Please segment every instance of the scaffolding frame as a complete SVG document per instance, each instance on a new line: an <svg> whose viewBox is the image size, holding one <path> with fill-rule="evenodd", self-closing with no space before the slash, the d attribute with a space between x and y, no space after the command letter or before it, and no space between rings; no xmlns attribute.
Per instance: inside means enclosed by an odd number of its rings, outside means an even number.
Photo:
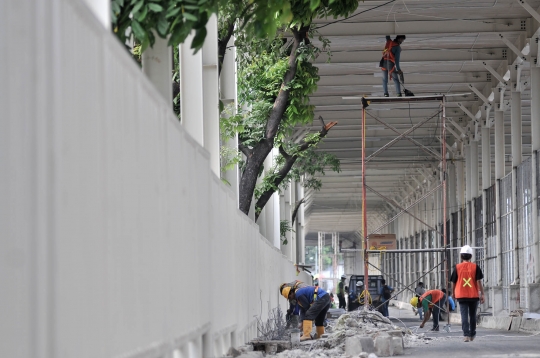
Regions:
<svg viewBox="0 0 540 358"><path fill-rule="evenodd" d="M364 261L364 282L368 283L369 257L370 253L392 252L397 253L420 252L444 252L441 262L420 277L422 277L436 268L443 265L444 278L447 294L449 293L448 256L447 232L446 227L447 223L447 203L446 186L447 174L446 151L446 95L436 95L434 96L408 97L375 97L369 98L361 96L362 108L362 119L361 128L362 144L361 148L362 208L362 237ZM431 156L439 160L441 164L441 183L408 207L403 209L399 204L366 185L366 166L369 161L403 138L407 139ZM398 218L401 214L406 213L423 224L430 229L443 237L443 247L439 249L432 249L412 251L408 250L369 250L369 236L367 228L367 210L366 195L368 189L376 194L390 204L402 211L375 230L377 232ZM423 101L440 101L440 112L418 123L402 133L381 119L366 112L367 107L372 103L387 103L418 102ZM443 229L441 233L407 210L422 201L441 187L443 200ZM373 153L367 159L365 146L366 130L366 114L395 132L398 136ZM407 135L427 123L433 118L442 113L440 135L441 151L440 155ZM405 286L405 290L420 279L418 279L409 285ZM445 303L447 313L448 311L448 298ZM450 318L448 314L448 324L450 324ZM368 310L367 304L363 310ZM403 284L396 279L397 283Z"/></svg>

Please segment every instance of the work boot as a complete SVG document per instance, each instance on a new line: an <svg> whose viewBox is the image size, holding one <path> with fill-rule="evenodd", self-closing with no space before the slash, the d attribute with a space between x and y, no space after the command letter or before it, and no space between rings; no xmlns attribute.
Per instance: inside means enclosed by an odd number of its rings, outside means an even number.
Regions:
<svg viewBox="0 0 540 358"><path fill-rule="evenodd" d="M317 339L321 338L324 333L325 333L325 329L324 326L316 326L317 338Z"/></svg>
<svg viewBox="0 0 540 358"><path fill-rule="evenodd" d="M470 342L470 338L467 336L464 337L464 342Z"/></svg>
<svg viewBox="0 0 540 358"><path fill-rule="evenodd" d="M303 334L300 338L300 341L310 340L311 338L312 326L312 322L314 321L308 320L304 320L303 323Z"/></svg>
<svg viewBox="0 0 540 358"><path fill-rule="evenodd" d="M437 328L433 328L429 331L438 332L439 331L439 327L435 327Z"/></svg>
<svg viewBox="0 0 540 358"><path fill-rule="evenodd" d="M469 339L470 343L471 342L475 339L475 336L471 336Z"/></svg>
<svg viewBox="0 0 540 358"><path fill-rule="evenodd" d="M389 97L389 94L388 93L384 93L384 97Z"/></svg>

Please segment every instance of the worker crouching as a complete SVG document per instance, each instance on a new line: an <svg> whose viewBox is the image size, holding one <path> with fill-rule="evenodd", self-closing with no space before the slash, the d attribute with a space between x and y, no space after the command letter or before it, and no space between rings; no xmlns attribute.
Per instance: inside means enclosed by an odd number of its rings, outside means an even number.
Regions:
<svg viewBox="0 0 540 358"><path fill-rule="evenodd" d="M303 320L303 334L299 340L303 341L311 339L311 336L313 321L315 321L317 336L316 338L320 338L325 332L323 324L330 306L330 295L320 287L308 286L294 290L289 287L283 288L282 295L289 300L296 299L300 312L300 316Z"/></svg>

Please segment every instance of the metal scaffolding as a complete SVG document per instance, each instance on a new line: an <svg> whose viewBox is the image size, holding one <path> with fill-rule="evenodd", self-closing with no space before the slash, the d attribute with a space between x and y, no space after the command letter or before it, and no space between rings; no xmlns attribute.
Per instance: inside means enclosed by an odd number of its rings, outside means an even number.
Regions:
<svg viewBox="0 0 540 358"><path fill-rule="evenodd" d="M442 95L434 96L406 97L377 97L371 98L361 97L362 107L362 115L361 134L362 138L361 155L362 164L361 168L362 190L362 237L364 260L364 282L368 283L369 253L384 253L437 252L443 253L442 262L435 266L431 271L442 264L447 292L449 292L448 257L448 251L446 223L446 206L446 182L447 178L446 157L446 117L445 108L446 96ZM440 162L441 175L440 177L441 183L406 208L370 187L366 184L366 167L369 161L402 139L406 139ZM367 189L383 199L392 206L400 210L398 214L376 229L371 234L378 232L383 228L395 220L404 213L409 215L443 238L442 248L438 249L380 250L370 250L367 226L367 206L366 199ZM375 103L416 102L440 101L440 111L428 118L423 120L402 133L392 126L381 119L367 112L369 105ZM407 210L440 189L442 189L443 205L442 232L432 227L412 213ZM395 132L398 136L366 158L365 140L366 136L366 115ZM440 136L441 152L439 153L408 136L415 130L441 114L442 120ZM366 304L365 309L368 309Z"/></svg>

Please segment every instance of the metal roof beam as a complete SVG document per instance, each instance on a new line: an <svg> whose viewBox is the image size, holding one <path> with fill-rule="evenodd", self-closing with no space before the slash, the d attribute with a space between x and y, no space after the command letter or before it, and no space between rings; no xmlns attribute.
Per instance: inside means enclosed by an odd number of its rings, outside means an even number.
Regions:
<svg viewBox="0 0 540 358"><path fill-rule="evenodd" d="M403 66L412 63L418 65L423 62L430 63L436 62L459 61L465 61L469 62L474 61L499 60L503 60L503 50L506 50L506 47L502 48L484 48L476 50L471 50L467 48L461 49L435 49L417 50L411 49L403 52L401 56L400 62ZM353 66L362 63L377 64L381 58L381 50L367 51L359 51L333 51L331 64L350 64ZM319 56L314 63L327 63L327 58L324 56Z"/></svg>
<svg viewBox="0 0 540 358"><path fill-rule="evenodd" d="M356 37L375 36L381 36L381 34L390 34L405 33L408 35L423 35L444 34L467 33L487 33L510 32L521 32L521 21L526 19L494 19L488 22L476 21L450 20L424 21L401 21L397 23L393 21L383 22L372 22L338 23L319 29L320 34L327 37L336 36L352 36Z"/></svg>

